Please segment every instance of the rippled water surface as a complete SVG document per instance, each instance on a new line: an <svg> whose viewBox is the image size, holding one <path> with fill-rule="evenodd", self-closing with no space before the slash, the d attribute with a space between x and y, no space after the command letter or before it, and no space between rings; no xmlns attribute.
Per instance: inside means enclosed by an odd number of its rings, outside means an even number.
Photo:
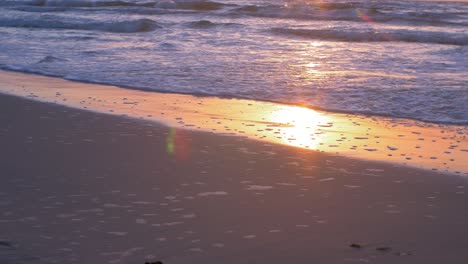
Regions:
<svg viewBox="0 0 468 264"><path fill-rule="evenodd" d="M434 122L468 124L468 2L378 1L222 1L105 1L63 0L11 1L0 1L0 68L40 73L84 81L115 84L127 87L170 92L238 97L306 105L310 107L342 112L353 112L404 117Z"/></svg>

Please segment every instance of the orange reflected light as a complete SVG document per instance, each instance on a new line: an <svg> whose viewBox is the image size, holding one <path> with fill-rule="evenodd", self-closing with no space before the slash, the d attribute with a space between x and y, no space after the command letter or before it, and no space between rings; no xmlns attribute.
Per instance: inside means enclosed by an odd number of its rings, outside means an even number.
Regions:
<svg viewBox="0 0 468 264"><path fill-rule="evenodd" d="M287 106L278 107L278 110L273 112L270 117L271 121L281 124L280 133L278 136L284 142L289 145L314 149L316 149L321 139L322 134L317 132L320 126L326 126L328 121L329 121L327 117L313 110L306 108Z"/></svg>

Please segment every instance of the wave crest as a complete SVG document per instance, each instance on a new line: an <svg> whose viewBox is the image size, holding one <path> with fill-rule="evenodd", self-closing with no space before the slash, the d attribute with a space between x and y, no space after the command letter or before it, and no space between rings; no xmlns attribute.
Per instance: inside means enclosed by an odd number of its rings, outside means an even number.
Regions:
<svg viewBox="0 0 468 264"><path fill-rule="evenodd" d="M149 32L162 27L154 21L149 19L142 19L126 21L106 22L91 22L87 23L67 22L50 19L33 20L27 19L8 19L6 20L0 20L0 26L3 27L36 28L45 29L60 29L83 30L90 30L111 32L120 33L126 33Z"/></svg>

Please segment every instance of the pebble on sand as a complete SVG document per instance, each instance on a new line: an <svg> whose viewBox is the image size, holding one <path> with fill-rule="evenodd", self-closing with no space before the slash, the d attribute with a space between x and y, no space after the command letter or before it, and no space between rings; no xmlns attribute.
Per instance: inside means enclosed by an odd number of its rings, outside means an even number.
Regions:
<svg viewBox="0 0 468 264"><path fill-rule="evenodd" d="M391 250L391 248L389 247L377 247L376 250L385 252Z"/></svg>
<svg viewBox="0 0 468 264"><path fill-rule="evenodd" d="M350 245L351 248L361 249L363 246L359 244L355 243L351 244Z"/></svg>

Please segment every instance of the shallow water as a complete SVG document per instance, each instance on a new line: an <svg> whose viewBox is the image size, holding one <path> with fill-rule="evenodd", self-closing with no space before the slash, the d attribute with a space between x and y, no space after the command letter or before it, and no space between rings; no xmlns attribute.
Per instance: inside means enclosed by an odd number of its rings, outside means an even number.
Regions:
<svg viewBox="0 0 468 264"><path fill-rule="evenodd" d="M3 1L0 5L0 68L40 73L76 80L113 84L134 88L169 92L223 96L290 103L332 111L384 115L409 118L438 123L468 124L467 48L468 44L468 4L464 2L352 1L315 2L299 1L122 1L51 0L47 1Z"/></svg>

